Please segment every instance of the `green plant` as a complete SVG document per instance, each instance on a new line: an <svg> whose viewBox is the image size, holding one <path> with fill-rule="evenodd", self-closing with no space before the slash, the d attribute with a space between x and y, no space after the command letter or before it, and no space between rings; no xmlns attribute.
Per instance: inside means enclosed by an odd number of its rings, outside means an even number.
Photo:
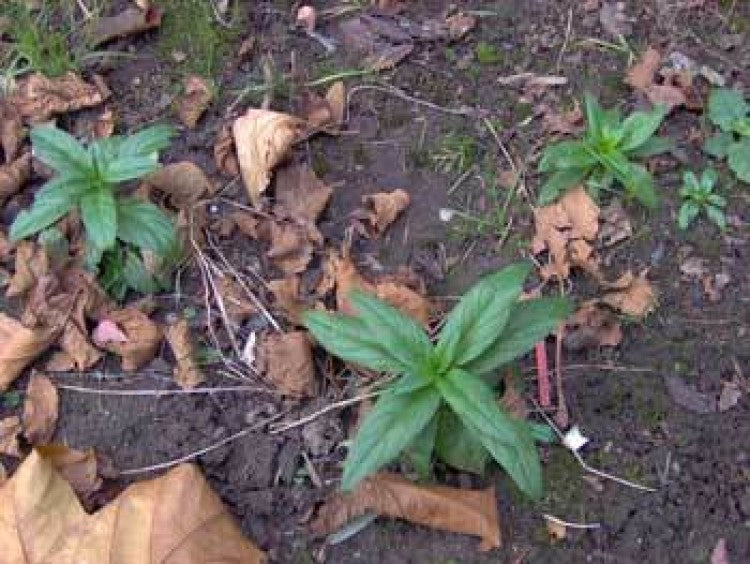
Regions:
<svg viewBox="0 0 750 564"><path fill-rule="evenodd" d="M38 191L31 208L20 212L10 228L10 238L15 241L26 238L45 229L76 208L80 213L86 236L86 266L93 270L102 263L103 281L122 277L126 281L136 280L135 249L142 254L149 252L163 260L174 256L178 247L175 228L172 219L156 206L140 199L118 194L119 187L124 182L140 178L159 168L158 151L168 146L173 130L168 126L160 125L148 128L130 136L117 136L95 140L86 148L68 133L51 126L37 126L30 132L34 156L56 171L57 175ZM137 283L131 287L142 289Z"/></svg>
<svg viewBox="0 0 750 564"><path fill-rule="evenodd" d="M484 41L480 41L476 46L475 51L476 57L478 62L483 65L490 65L500 63L502 60L502 55L497 47Z"/></svg>
<svg viewBox="0 0 750 564"><path fill-rule="evenodd" d="M433 453L445 462L463 469L481 470L489 455L502 465L523 492L532 497L539 496L542 488L540 463L534 442L536 434L533 425L507 414L499 405L491 387L485 379L503 365L529 350L539 340L545 337L570 312L567 301L558 297L517 302L523 282L530 270L530 264L523 263L510 266L481 280L460 301L448 317L434 346L424 329L394 308L365 293L353 291L350 301L359 313L355 316L335 315L317 311L306 313L305 324L320 344L333 354L347 361L375 370L399 375L381 394L375 406L362 423L350 449L344 468L341 488L348 490L365 477L406 451L421 473L428 472Z"/></svg>
<svg viewBox="0 0 750 564"><path fill-rule="evenodd" d="M684 184L680 191L682 202L678 216L678 224L681 230L686 230L697 216L703 211L709 219L723 231L726 226L726 220L723 208L726 206L726 199L720 195L713 193L718 179L718 174L714 169L710 168L703 171L699 180L695 174L691 171L684 172L683 177Z"/></svg>
<svg viewBox="0 0 750 564"><path fill-rule="evenodd" d="M750 107L741 92L727 88L721 88L712 90L709 98L708 111L708 116L712 123L720 129L719 133L707 139L704 145L704 151L720 160L726 158L729 167L742 182L750 183L750 115Z"/></svg>
<svg viewBox="0 0 750 564"><path fill-rule="evenodd" d="M22 74L29 71L35 71L51 77L58 76L77 68L76 62L70 51L66 35L59 31L52 29L48 22L50 12L46 9L41 9L38 14L34 15L29 7L24 3L14 1L7 4L0 9L0 14L8 18L9 23L7 31L11 41L11 46L3 64L7 72L13 75Z"/></svg>
<svg viewBox="0 0 750 564"><path fill-rule="evenodd" d="M610 190L615 180L625 188L626 193L651 209L657 206L658 200L651 174L641 164L633 163L631 159L645 158L669 151L673 146L670 140L655 135L667 112L665 107L657 106L650 112L634 112L623 120L618 109L604 110L592 94L586 94L584 102L587 128L583 139L559 142L546 148L539 164L539 172L552 174L543 185L539 198L541 204L552 203L563 191L585 182L593 196L598 197L599 190Z"/></svg>
<svg viewBox="0 0 750 564"><path fill-rule="evenodd" d="M478 147L476 141L469 136L456 134L448 134L441 141L438 147L431 153L430 158L436 170L443 173L450 173L454 172L461 173L466 172L469 168L475 164L478 156Z"/></svg>

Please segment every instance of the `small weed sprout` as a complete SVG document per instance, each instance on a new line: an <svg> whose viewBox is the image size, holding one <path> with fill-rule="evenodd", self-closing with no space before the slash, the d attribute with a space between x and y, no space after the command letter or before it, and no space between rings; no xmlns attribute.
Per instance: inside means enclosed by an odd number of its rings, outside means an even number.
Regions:
<svg viewBox="0 0 750 564"><path fill-rule="evenodd" d="M719 133L707 139L704 145L704 151L717 159L727 159L727 164L739 180L750 184L750 107L741 92L727 88L719 88L712 91L709 98L708 111L708 116L711 122L720 129Z"/></svg>
<svg viewBox="0 0 750 564"><path fill-rule="evenodd" d="M669 139L657 136L656 133L667 113L666 107L658 106L649 112L635 111L623 120L618 109L604 110L592 94L585 94L585 111L587 128L583 139L558 142L546 148L539 163L539 171L549 175L539 194L539 203L543 205L551 203L563 192L584 182L593 196L597 199L601 190L610 191L615 181L623 186L626 193L648 208L657 207L658 199L652 176L643 165L631 161L631 159L642 159L669 151L674 146Z"/></svg>
<svg viewBox="0 0 750 564"><path fill-rule="evenodd" d="M85 229L86 245L85 265L93 271L101 267L100 277L104 286L121 298L128 286L143 292L152 292L157 284L148 273L138 253L149 252L162 261L175 256L178 250L175 226L171 218L155 205L137 198L118 194L121 183L140 178L158 169L158 152L167 147L173 134L172 127L160 125L148 128L130 136L116 136L94 141L86 148L69 134L53 126L37 126L30 132L34 156L55 170L57 175L38 191L31 208L20 212L10 228L10 239L17 241L43 231L75 209L79 212Z"/></svg>
<svg viewBox="0 0 750 564"><path fill-rule="evenodd" d="M702 172L700 179L691 171L684 172L683 179L683 185L680 191L682 202L678 215L678 225L681 230L687 230L691 224L701 212L705 213L709 220L722 230L726 229L726 220L724 210L726 203L726 199L720 195L713 192L718 180L718 173L710 167Z"/></svg>
<svg viewBox="0 0 750 564"><path fill-rule="evenodd" d="M318 311L307 312L304 323L317 341L331 353L346 361L374 370L393 373L400 377L389 384L361 425L346 458L341 488L348 491L361 480L393 460L403 451L421 475L430 475L433 454L450 465L466 470L481 472L490 456L504 468L522 491L534 499L542 494L541 467L534 440L548 440L548 429L516 418L502 410L487 380L502 366L529 350L553 330L571 312L567 300L560 298L543 298L519 302L518 298L532 265L520 262L482 279L462 298L448 317L434 346L423 328L394 308L368 294L354 291L350 299L358 315L336 315Z"/></svg>

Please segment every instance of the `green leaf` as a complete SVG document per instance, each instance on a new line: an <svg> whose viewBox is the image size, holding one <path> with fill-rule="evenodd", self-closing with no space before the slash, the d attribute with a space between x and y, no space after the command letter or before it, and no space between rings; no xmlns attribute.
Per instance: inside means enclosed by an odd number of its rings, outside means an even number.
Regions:
<svg viewBox="0 0 750 564"><path fill-rule="evenodd" d="M438 458L453 468L472 473L483 475L490 456L488 452L475 434L467 428L453 411L447 408L441 408L438 412L437 436L435 442L435 451Z"/></svg>
<svg viewBox="0 0 750 564"><path fill-rule="evenodd" d="M420 479L425 480L429 480L432 476L432 456L435 446L437 427L438 412L432 417L427 425L423 428L404 452L404 456L408 460L419 475Z"/></svg>
<svg viewBox="0 0 750 564"><path fill-rule="evenodd" d="M568 317L572 311L571 303L565 298L538 298L517 303L513 308L508 323L499 337L482 355L463 366L464 369L479 375L483 375L496 369L531 350L535 344L545 338L556 329L558 325Z"/></svg>
<svg viewBox="0 0 750 564"><path fill-rule="evenodd" d="M127 137L123 140L119 147L119 155L122 157L150 157L159 151L168 147L175 132L174 128L164 124L149 127Z"/></svg>
<svg viewBox="0 0 750 564"><path fill-rule="evenodd" d="M419 374L424 371L433 353L433 346L424 329L411 318L406 316L397 309L373 296L364 292L355 290L350 293L350 301L372 338L376 338L388 352L404 366L405 373Z"/></svg>
<svg viewBox="0 0 750 564"><path fill-rule="evenodd" d="M642 165L629 162L625 156L619 152L613 152L608 154L597 153L600 162L612 172L617 180L625 187L627 192L645 206L652 209L658 206L659 199L654 186L653 177Z"/></svg>
<svg viewBox="0 0 750 564"><path fill-rule="evenodd" d="M527 423L529 430L535 441L549 444L555 442L557 436L554 431L548 424L532 422L527 421Z"/></svg>
<svg viewBox="0 0 750 564"><path fill-rule="evenodd" d="M628 157L638 159L643 159L652 157L675 149L675 144L673 140L665 137L654 136L642 144L637 148L628 152Z"/></svg>
<svg viewBox="0 0 750 564"><path fill-rule="evenodd" d="M80 200L81 217L85 227L88 241L98 249L106 250L114 247L117 230L117 209L113 193L107 189L100 189L85 193Z"/></svg>
<svg viewBox="0 0 750 564"><path fill-rule="evenodd" d="M122 270L122 276L128 287L143 294L150 294L158 292L161 288L158 283L148 271L140 258L132 251L128 251L125 256L124 263Z"/></svg>
<svg viewBox="0 0 750 564"><path fill-rule="evenodd" d="M409 394L400 395L389 393L380 396L374 408L367 414L356 435L344 465L341 488L346 491L350 490L360 481L397 457L402 450L407 447L430 421L440 405L440 393L434 387L430 386Z"/></svg>
<svg viewBox="0 0 750 564"><path fill-rule="evenodd" d="M700 205L691 200L686 200L681 206L678 215L678 225L681 230L686 230L700 212Z"/></svg>
<svg viewBox="0 0 750 564"><path fill-rule="evenodd" d="M530 497L535 499L541 496L542 490L541 466L534 441L525 422L514 418L501 410L491 389L478 377L464 370L454 369L435 382L443 398L468 429L476 434L479 440L492 456L508 473L520 489Z"/></svg>
<svg viewBox="0 0 750 564"><path fill-rule="evenodd" d="M590 167L596 164L596 159L592 156L584 143L580 141L562 141L546 148L539 164L539 172L549 172L561 169L578 169Z"/></svg>
<svg viewBox="0 0 750 564"><path fill-rule="evenodd" d="M720 208L724 208L726 205L726 198L718 194L711 194L706 198L706 202L711 205Z"/></svg>
<svg viewBox="0 0 750 564"><path fill-rule="evenodd" d="M704 152L716 158L721 159L725 158L728 154L731 147L734 143L734 135L730 132L721 132L707 139L706 140L703 147Z"/></svg>
<svg viewBox="0 0 750 564"><path fill-rule="evenodd" d="M176 229L173 220L158 207L151 203L135 198L120 198L117 202L117 237L121 240L142 249L153 251L161 257L166 257L177 245Z"/></svg>
<svg viewBox="0 0 750 564"><path fill-rule="evenodd" d="M590 173L590 169L565 169L554 172L548 179L541 188L538 200L538 205L547 205L553 202L564 192L580 184L586 177Z"/></svg>
<svg viewBox="0 0 750 564"><path fill-rule="evenodd" d="M159 167L158 161L153 157L149 156L127 156L105 163L100 175L104 181L110 184L116 184L130 180L140 178L157 170Z"/></svg>
<svg viewBox="0 0 750 564"><path fill-rule="evenodd" d="M693 171L686 170L683 174L683 183L687 193L695 193L699 192L700 188L700 183L697 177Z"/></svg>
<svg viewBox="0 0 750 564"><path fill-rule="evenodd" d="M62 175L77 176L87 176L93 173L91 158L82 145L68 133L53 126L37 126L32 129L30 136L33 148L33 155L40 160L54 169Z"/></svg>
<svg viewBox="0 0 750 564"><path fill-rule="evenodd" d="M738 179L746 183L750 183L750 138L743 138L742 140L732 145L729 151L727 161L729 167L736 175Z"/></svg>
<svg viewBox="0 0 750 564"><path fill-rule="evenodd" d="M56 201L50 198L42 201L35 201L33 205L30 209L19 212L11 226L9 234L12 242L18 241L36 233L50 226L64 216L71 208L73 204L70 200L60 200Z"/></svg>
<svg viewBox="0 0 750 564"><path fill-rule="evenodd" d="M521 262L507 267L482 279L465 294L449 315L441 331L436 350L441 369L446 370L453 366L461 366L481 355L500 335L508 320L509 314L521 291L523 283L531 270L531 263Z"/></svg>
<svg viewBox="0 0 750 564"><path fill-rule="evenodd" d="M667 108L663 105L658 105L650 112L634 112L627 117L622 123L623 137L620 144L619 149L624 152L632 151L637 149L647 142L658 130L667 113Z"/></svg>
<svg viewBox="0 0 750 564"><path fill-rule="evenodd" d="M330 353L344 360L373 370L401 374L405 374L408 368L385 348L376 335L371 334L362 320L355 317L318 311L308 311L303 316L303 323L319 343ZM408 375L414 379L425 380L418 375Z"/></svg>
<svg viewBox="0 0 750 564"><path fill-rule="evenodd" d="M746 117L750 108L744 98L743 94L736 90L728 88L721 88L712 90L709 98L708 109L708 115L710 120L724 131L729 131L735 122Z"/></svg>
<svg viewBox="0 0 750 564"><path fill-rule="evenodd" d="M584 107L587 126L587 132L592 140L597 141L602 140L603 126L607 120L607 116L594 95L588 92L584 95Z"/></svg>
<svg viewBox="0 0 750 564"><path fill-rule="evenodd" d="M704 208L709 219L722 231L726 229L726 218L724 213L722 209L718 207L711 205L706 205Z"/></svg>
<svg viewBox="0 0 750 564"><path fill-rule="evenodd" d="M719 177L718 173L715 169L711 168L707 168L702 173L700 181L700 185L706 193L710 193L718 182Z"/></svg>

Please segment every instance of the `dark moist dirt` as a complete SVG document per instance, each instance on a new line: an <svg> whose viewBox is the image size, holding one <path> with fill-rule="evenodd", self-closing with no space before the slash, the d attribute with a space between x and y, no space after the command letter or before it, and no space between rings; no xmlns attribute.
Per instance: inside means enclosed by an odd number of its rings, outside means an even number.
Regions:
<svg viewBox="0 0 750 564"><path fill-rule="evenodd" d="M715 542L725 537L732 562L750 561L750 401L746 394L735 407L723 413L700 415L679 407L665 389L664 376L677 375L704 393L715 394L739 371L750 376L748 190L721 171L735 225L723 237L703 219L687 234L678 233L675 220L681 164L657 177L664 205L652 215L628 205L636 233L603 258L615 273L646 268L659 291L659 308L643 322L626 323L624 343L616 349L564 355L566 395L572 419L592 441L583 452L591 465L659 490L649 494L606 481L592 486L568 452L558 446L542 449L548 493L536 506L523 500L499 471L483 479L437 470L444 483L465 486L497 485L504 541L503 549L487 554L478 553L478 540L381 518L356 536L325 551L329 562L680 562L707 562ZM451 195L447 193L462 171L436 172L433 159L458 135L474 140L476 162L496 171L507 167L492 136L480 120L429 109L381 92L362 90L351 98L349 132L339 137L317 136L298 149L295 158L309 162L328 183L341 183L320 225L330 246L338 246L362 194L403 187L412 195L412 205L379 242L355 242L354 254L363 270L375 273L408 264L426 278L432 296L459 296L480 274L518 257L529 241L532 226L528 205L519 197L508 206L514 225L506 234L504 222L481 229L440 222L437 210L450 206L482 218L493 218L503 201L471 174ZM417 98L450 108L473 107L492 119L511 152L523 163L544 142L540 119L528 119L539 101L562 110L589 88L607 104L632 109L642 104L622 83L627 57L616 50L580 45L588 37L606 38L595 12L584 13L581 2L536 1L462 2L462 6L491 12L463 42L418 42L407 60L378 78ZM305 451L320 477L329 484L338 475L349 412L334 413L310 425L279 435L259 431L197 458L197 463L250 537L278 562L312 562L320 553L320 542L310 537L303 524L327 490L313 487L301 454ZM338 397L333 386L324 387L320 398L297 407L260 393L159 397L111 397L61 391L61 415L57 439L77 448L93 447L124 471L176 459L277 413L293 418L323 407ZM357 57L341 48L329 58L318 44L292 29L291 2L240 2L245 28L225 50L233 55L242 39L253 37L257 48L250 62L222 58L216 78L220 96L194 132L183 132L166 155L166 161L194 160L219 183L226 183L213 166L212 145L237 90L260 80L259 54L271 54L279 72L288 73L291 54L296 53L296 77L278 89L272 108L291 110L291 95L302 81L357 67ZM748 88L750 8L745 2L708 2L703 9L686 9L687 2L629 2L628 13L636 18L631 45L637 53L650 44L685 53ZM140 59L120 61L105 74L123 132L172 115L173 97L179 90L180 68L159 49L159 30L125 42ZM140 374L121 376L116 366L93 375L58 377L59 382L99 388L138 389L170 387L170 360L166 355ZM497 85L496 76L526 72L567 75L572 83L558 90L548 89L534 104L522 103L519 89ZM687 255L705 258L709 273L728 272L731 281L717 304L706 300L700 281L682 279L679 267ZM689 129L705 127L699 116L678 110L665 130L678 141L685 164L701 170L708 162L688 139ZM248 240L239 238L222 244L237 266L251 265L274 277L262 253ZM541 515L545 511L567 521L601 523L597 531L569 531L565 541L550 542ZM180 306L165 298L163 312L202 307L196 273L186 272ZM414 22L441 15L448 1L411 2L402 16ZM497 63L480 65L472 54L480 41L495 46ZM323 22L319 32L334 37L344 17ZM573 33L557 70L570 9ZM585 281L572 279L574 298L588 298ZM533 392L533 362L528 358L521 363ZM725 51L722 40L739 32L738 46ZM235 384L214 372L207 385ZM456 265L445 271L437 257L456 257ZM224 194L245 201L241 188L234 185ZM118 486L155 474L122 476ZM532 173L527 183L534 191L540 184ZM605 362L622 369L597 370Z"/></svg>

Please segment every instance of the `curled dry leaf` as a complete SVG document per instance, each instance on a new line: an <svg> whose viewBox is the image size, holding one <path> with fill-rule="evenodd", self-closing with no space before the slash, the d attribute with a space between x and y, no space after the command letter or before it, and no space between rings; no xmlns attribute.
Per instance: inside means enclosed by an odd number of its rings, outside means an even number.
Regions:
<svg viewBox="0 0 750 564"><path fill-rule="evenodd" d="M73 449L61 444L54 443L39 446L35 449L38 454L53 466L53 467L72 488L81 499L86 499L101 488L102 480L99 473L97 456L93 448L83 451Z"/></svg>
<svg viewBox="0 0 750 564"><path fill-rule="evenodd" d="M304 122L290 115L261 109L249 109L245 115L236 119L233 125L233 133L239 165L245 186L251 200L255 205L259 202L261 195L268 186L273 168L285 157L290 147L299 136L304 127Z"/></svg>
<svg viewBox="0 0 750 564"><path fill-rule="evenodd" d="M583 113L577 100L576 100L572 109L560 112L554 107L546 105L541 106L540 111L542 115L543 128L546 133L554 135L558 134L563 135L571 135L579 133L584 128L584 120Z"/></svg>
<svg viewBox="0 0 750 564"><path fill-rule="evenodd" d="M671 109L687 104L690 98L691 106L695 107L694 99L696 95L693 91L691 78L686 80L684 76L675 76L661 84L656 83L655 81L662 59L661 53L653 48L649 48L635 64L628 70L625 82L636 90L644 93L651 103L664 105ZM698 100L698 108L702 105Z"/></svg>
<svg viewBox="0 0 750 564"><path fill-rule="evenodd" d="M92 131L93 137L99 139L111 137L114 133L116 120L114 110L111 108L107 107L93 124Z"/></svg>
<svg viewBox="0 0 750 564"><path fill-rule="evenodd" d="M599 229L599 209L582 186L569 191L556 203L534 210L535 226L536 232L532 242L532 252L537 255L544 251L549 251L549 262L540 269L540 275L545 280L555 277L563 279L569 277L571 267L578 267L590 272L597 272L598 266L591 242L595 240Z"/></svg>
<svg viewBox="0 0 750 564"><path fill-rule="evenodd" d="M25 134L21 117L16 108L6 100L0 100L0 145L3 151L4 163L8 164L14 161L18 155Z"/></svg>
<svg viewBox="0 0 750 564"><path fill-rule="evenodd" d="M287 275L302 273L312 259L314 242L310 239L311 231L303 225L289 221L271 221L270 226L270 247L267 254L277 268Z"/></svg>
<svg viewBox="0 0 750 564"><path fill-rule="evenodd" d="M137 8L128 8L116 15L93 18L89 33L89 43L95 47L114 39L140 33L159 26L161 22L162 11L154 7L150 7L144 10Z"/></svg>
<svg viewBox="0 0 750 564"><path fill-rule="evenodd" d="M17 193L25 184L29 178L31 170L31 153L26 153L11 163L0 166L0 205L9 197Z"/></svg>
<svg viewBox="0 0 750 564"><path fill-rule="evenodd" d="M240 168L233 136L230 126L224 124L219 132L213 150L215 164L218 170L230 176L236 176L240 174Z"/></svg>
<svg viewBox="0 0 750 564"><path fill-rule="evenodd" d="M299 103L299 116L307 122L308 128L308 133L321 130L334 135L338 133L344 120L346 93L343 81L337 81L329 88L324 97L310 91L303 93Z"/></svg>
<svg viewBox="0 0 750 564"><path fill-rule="evenodd" d="M620 312L641 319L654 309L656 302L656 293L647 278L648 271L644 270L640 275L636 276L631 272L627 272L614 282L604 285L614 290L603 295L601 301Z"/></svg>
<svg viewBox="0 0 750 564"><path fill-rule="evenodd" d="M339 529L352 519L369 511L433 528L477 536L482 539L480 550L489 550L501 546L500 532L494 487L483 490L470 490L441 486L420 486L399 476L387 473L379 473L364 480L349 494L337 493L322 507L311 527L315 535L326 535Z"/></svg>
<svg viewBox="0 0 750 564"><path fill-rule="evenodd" d="M259 345L258 354L259 365L265 370L265 377L281 392L286 395L297 398L306 397L313 397L315 393L315 374L311 342L306 332L302 331L297 331L281 334L268 334L263 337Z"/></svg>
<svg viewBox="0 0 750 564"><path fill-rule="evenodd" d="M32 242L24 240L16 244L15 265L14 274L10 280L6 293L6 297L15 297L24 295L35 286L40 279L49 273L49 258L43 247Z"/></svg>
<svg viewBox="0 0 750 564"><path fill-rule="evenodd" d="M213 90L205 79L196 75L190 75L183 82L184 92L177 102L177 109L178 115L182 123L190 129L195 129L200 118L207 109L213 98Z"/></svg>
<svg viewBox="0 0 750 564"><path fill-rule="evenodd" d="M70 72L62 76L53 78L49 78L41 74L33 74L19 81L17 90L9 99L10 103L16 107L21 116L35 122L47 121L54 115L82 109L95 106L103 102L111 93L100 83L94 85L87 83L74 73Z"/></svg>
<svg viewBox="0 0 750 564"><path fill-rule="evenodd" d="M410 204L410 195L404 190L398 189L391 192L384 192L363 196L362 201L366 208L357 210L352 214L356 221L360 231L368 237L379 237Z"/></svg>
<svg viewBox="0 0 750 564"><path fill-rule="evenodd" d="M250 317L258 312L257 307L248 298L245 291L239 283L228 276L222 276L215 279L216 290L221 301L221 305L230 321L234 325L239 326ZM220 307L218 303L216 307Z"/></svg>
<svg viewBox="0 0 750 564"><path fill-rule="evenodd" d="M168 327L165 332L165 337L171 348L176 360L176 366L173 371L175 380L182 389L192 389L205 380L205 377L200 369L195 357L195 352L193 342L191 338L190 329L186 319L181 319Z"/></svg>
<svg viewBox="0 0 750 564"><path fill-rule="evenodd" d="M662 58L661 53L657 50L650 47L644 53L638 61L633 66L628 69L625 82L633 88L640 91L646 91L654 82L654 78L660 66Z"/></svg>
<svg viewBox="0 0 750 564"><path fill-rule="evenodd" d="M274 216L282 218L287 218L314 223L324 210L333 192L332 188L325 184L307 164L291 164L278 169L275 176L275 195Z"/></svg>
<svg viewBox="0 0 750 564"><path fill-rule="evenodd" d="M162 336L160 328L145 313L133 308L120 309L108 313L106 319L118 326L127 337L127 342L116 342L96 343L105 349L121 357L123 371L132 371L136 370L152 360L158 351Z"/></svg>
<svg viewBox="0 0 750 564"><path fill-rule="evenodd" d="M567 349L576 351L605 346L618 346L623 338L623 333L619 322L615 315L608 309L603 307L594 300L584 303L566 322L564 342Z"/></svg>
<svg viewBox="0 0 750 564"><path fill-rule="evenodd" d="M0 454L20 458L21 456L19 441L19 437L22 432L22 426L20 418L16 416L11 416L0 420Z"/></svg>
<svg viewBox="0 0 750 564"><path fill-rule="evenodd" d="M621 204L618 200L613 200L609 205L601 210L601 224L598 236L598 242L603 247L609 247L629 238L632 234L632 227L629 218Z"/></svg>
<svg viewBox="0 0 750 564"><path fill-rule="evenodd" d="M275 305L283 310L287 320L294 324L301 325L302 315L306 310L310 309L307 303L300 298L300 280L299 276L293 275L282 279L272 280L267 283L269 289L273 294Z"/></svg>
<svg viewBox="0 0 750 564"><path fill-rule="evenodd" d="M32 374L28 384L24 404L22 419L24 435L31 445L42 445L50 442L54 434L57 422L59 401L57 390L50 380L46 376L39 374Z"/></svg>
<svg viewBox="0 0 750 564"><path fill-rule="evenodd" d="M211 195L215 192L213 185L201 168L191 161L182 161L164 166L146 178L145 182L150 186L168 195L170 204L177 209L187 209L201 199Z"/></svg>
<svg viewBox="0 0 750 564"><path fill-rule="evenodd" d="M243 536L226 509L195 466L186 464L178 466L159 478L130 485L117 499L90 516L84 511L70 486L49 461L36 452L32 452L0 490L0 546L7 561L37 563L54 561L60 564L87 562L246 562L252 564L264 562L264 555Z"/></svg>
<svg viewBox="0 0 750 564"><path fill-rule="evenodd" d="M54 341L59 333L59 327L28 328L15 319L0 311L0 392L5 391L8 387L36 357L45 351Z"/></svg>

